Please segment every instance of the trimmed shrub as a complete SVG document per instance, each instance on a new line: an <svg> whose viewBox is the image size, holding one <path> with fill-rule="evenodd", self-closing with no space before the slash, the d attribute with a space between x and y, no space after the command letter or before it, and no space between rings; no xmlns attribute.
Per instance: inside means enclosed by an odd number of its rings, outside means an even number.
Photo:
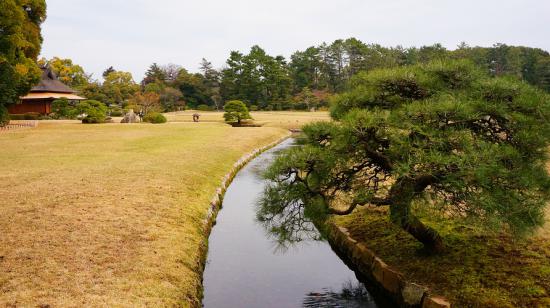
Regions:
<svg viewBox="0 0 550 308"><path fill-rule="evenodd" d="M64 119L74 119L76 115L76 111L74 105L71 105L68 99L64 98L59 98L61 99L57 99L52 102L52 109L55 118Z"/></svg>
<svg viewBox="0 0 550 308"><path fill-rule="evenodd" d="M105 121L105 119L101 119L101 118L87 116L87 117L82 118L82 120L81 120L83 124L97 124L104 123Z"/></svg>
<svg viewBox="0 0 550 308"><path fill-rule="evenodd" d="M13 120L36 120L40 119L41 115L38 113L26 113L24 114L15 114L9 115L9 118Z"/></svg>
<svg viewBox="0 0 550 308"><path fill-rule="evenodd" d="M10 116L9 114L9 119L14 120L25 120L24 116L26 115L23 114L11 114ZM0 125L1 127L1 123Z"/></svg>
<svg viewBox="0 0 550 308"><path fill-rule="evenodd" d="M107 107L102 103L98 101L92 100L86 100L80 102L76 107L80 115L86 115L82 119L82 123L87 124L103 123L105 120L107 111Z"/></svg>
<svg viewBox="0 0 550 308"><path fill-rule="evenodd" d="M224 118L227 123L235 123L239 126L243 120L252 119L246 106L242 101L237 100L233 100L227 102L224 107Z"/></svg>
<svg viewBox="0 0 550 308"><path fill-rule="evenodd" d="M40 115L38 116L38 120L53 120L57 119L54 114L50 114L48 115Z"/></svg>
<svg viewBox="0 0 550 308"><path fill-rule="evenodd" d="M146 122L154 124L157 124L166 123L167 121L166 117L160 113L156 112L151 112L149 113L143 117L143 121Z"/></svg>

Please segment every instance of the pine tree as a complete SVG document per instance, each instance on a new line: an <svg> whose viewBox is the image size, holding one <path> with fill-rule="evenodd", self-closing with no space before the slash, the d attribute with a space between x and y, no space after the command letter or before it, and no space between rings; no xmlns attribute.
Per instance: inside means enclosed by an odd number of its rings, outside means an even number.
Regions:
<svg viewBox="0 0 550 308"><path fill-rule="evenodd" d="M547 151L550 141L550 96L543 91L511 78L491 78L468 62L442 62L361 73L352 80L349 90L335 97L331 112L334 122L323 122L309 125L304 128L304 146L291 149L277 159L265 176L274 183L266 189L259 216L261 220L284 237L293 232L298 223L284 220L289 217L304 218L301 214L292 215L293 211L304 210L305 214L319 219L327 215L346 215L354 211L358 205L388 206L391 220L420 241L429 251L438 252L444 248L443 240L437 231L424 224L415 214L415 208L421 207L440 214L442 219L453 216L468 223L476 220L483 226L501 227L519 234L541 225L544 220L544 209L550 198L550 177L546 171Z"/></svg>
<svg viewBox="0 0 550 308"><path fill-rule="evenodd" d="M142 86L159 81L163 82L168 78L162 69L157 63L153 63L148 69L145 74L145 76L142 82Z"/></svg>

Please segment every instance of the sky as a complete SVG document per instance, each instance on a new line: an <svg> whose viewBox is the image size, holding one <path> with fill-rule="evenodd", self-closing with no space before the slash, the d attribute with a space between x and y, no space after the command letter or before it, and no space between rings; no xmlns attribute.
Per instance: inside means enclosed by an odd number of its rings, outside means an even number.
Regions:
<svg viewBox="0 0 550 308"><path fill-rule="evenodd" d="M49 58L56 56L71 59L98 79L108 66L132 73L136 81L140 81L151 63L165 64L172 63L180 65L192 72L197 72L202 58L208 59L217 68L222 68L232 49L246 52L254 45L259 45L273 56L282 55L288 58L293 52L336 39L354 37L366 43L377 43L387 47L400 45L406 47L440 43L453 50L462 40L472 46L490 46L497 42L512 45L520 45L550 50L550 0L303 0L129 0L47 0L48 16L42 28L43 37L42 56Z"/></svg>

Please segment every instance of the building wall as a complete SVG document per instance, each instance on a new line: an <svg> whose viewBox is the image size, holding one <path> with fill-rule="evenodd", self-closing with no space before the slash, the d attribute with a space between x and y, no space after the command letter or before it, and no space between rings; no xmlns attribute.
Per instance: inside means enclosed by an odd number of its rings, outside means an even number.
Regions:
<svg viewBox="0 0 550 308"><path fill-rule="evenodd" d="M8 110L10 114L17 114L34 113L47 114L51 113L51 106L52 100L25 100L18 104L14 104L8 105Z"/></svg>

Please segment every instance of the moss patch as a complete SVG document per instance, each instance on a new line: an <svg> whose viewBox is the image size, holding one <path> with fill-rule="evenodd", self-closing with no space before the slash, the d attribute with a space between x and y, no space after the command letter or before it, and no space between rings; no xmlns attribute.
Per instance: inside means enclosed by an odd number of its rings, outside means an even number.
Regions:
<svg viewBox="0 0 550 308"><path fill-rule="evenodd" d="M433 293L445 296L453 303L453 307L550 307L550 240L543 236L534 236L527 239L519 240L503 233L489 233L485 230L467 225L455 220L438 220L433 217L422 217L423 221L440 231L448 247L444 255L430 256L422 253L420 244L411 236L389 221L387 211L382 209L362 208L350 215L336 218L338 224L347 228L355 239L364 243L386 262L403 273L407 279L429 287Z"/></svg>

